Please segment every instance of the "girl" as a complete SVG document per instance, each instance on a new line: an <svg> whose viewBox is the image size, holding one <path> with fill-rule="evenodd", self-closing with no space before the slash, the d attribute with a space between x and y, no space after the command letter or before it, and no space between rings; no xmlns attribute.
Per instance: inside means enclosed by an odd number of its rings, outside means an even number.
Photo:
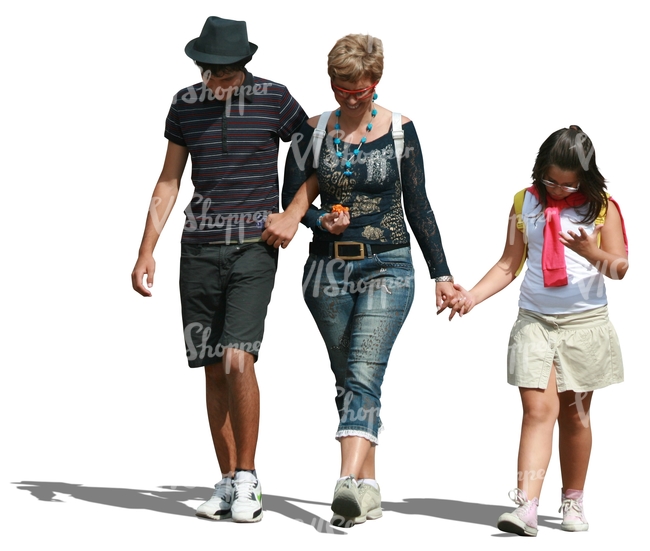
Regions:
<svg viewBox="0 0 650 551"><path fill-rule="evenodd" d="M523 258L527 258L527 270L521 286L518 317L511 332L508 351L508 382L519 387L523 409L523 417L518 459L518 485L509 495L518 506L513 512L501 515L497 526L502 531L531 536L537 535L537 509L542 485L551 454L553 429L557 419L559 427L559 449L563 488L562 493L563 531L583 531L589 529L583 507L583 491L591 448L590 404L594 390L623 381L623 369L618 339L608 316L603 276L622 280L628 268L626 236L618 205L606 192L605 179L598 170L592 142L577 125L553 132L541 146L532 173L533 185L517 195L510 213L508 236L502 257L470 292L455 284L465 297L452 307L451 317L467 313L476 305L505 288L519 273Z"/></svg>

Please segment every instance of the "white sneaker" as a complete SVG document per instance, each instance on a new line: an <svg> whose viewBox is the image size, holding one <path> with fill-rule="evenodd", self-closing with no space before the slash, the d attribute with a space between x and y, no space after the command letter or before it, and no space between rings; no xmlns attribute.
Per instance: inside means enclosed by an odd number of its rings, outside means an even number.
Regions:
<svg viewBox="0 0 650 551"><path fill-rule="evenodd" d="M233 500L231 510L233 522L258 522L263 518L261 486L255 472L243 471L238 471L233 480Z"/></svg>
<svg viewBox="0 0 650 551"><path fill-rule="evenodd" d="M215 489L211 498L197 508L195 514L200 517L213 519L217 520L226 519L231 517L231 507L233 491L232 484L232 478L226 477L215 485Z"/></svg>

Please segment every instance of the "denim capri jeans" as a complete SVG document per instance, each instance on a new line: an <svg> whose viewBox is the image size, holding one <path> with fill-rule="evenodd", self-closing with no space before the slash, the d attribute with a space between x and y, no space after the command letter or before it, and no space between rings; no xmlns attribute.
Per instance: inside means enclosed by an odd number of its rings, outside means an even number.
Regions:
<svg viewBox="0 0 650 551"><path fill-rule="evenodd" d="M405 246L357 260L345 260L311 253L305 265L303 279L304 299L325 342L336 384L336 404L340 420L335 437L360 436L377 445L380 428L381 386L391 350L411 307L414 294L414 274L409 246Z"/></svg>

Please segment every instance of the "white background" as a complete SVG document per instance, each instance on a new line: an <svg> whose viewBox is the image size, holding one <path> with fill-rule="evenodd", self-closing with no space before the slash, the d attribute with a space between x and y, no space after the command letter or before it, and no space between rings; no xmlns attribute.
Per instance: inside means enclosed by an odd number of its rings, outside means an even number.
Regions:
<svg viewBox="0 0 650 551"><path fill-rule="evenodd" d="M385 69L377 103L414 119L425 155L428 189L453 274L464 286L472 286L501 254L512 195L527 184L540 143L554 130L576 123L593 138L600 167L623 210L630 240L631 269L623 282L609 282L610 313L619 334L625 359L626 383L597 392L592 407L594 445L586 492L589 533L567 534L546 524L532 546L621 545L638 540L647 500L648 362L645 352L648 266L643 222L648 201L648 20L641 2L455 2L401 3L384 1L310 4L296 1L223 3L198 1L172 3L115 1L110 3L31 2L2 15L3 112L2 155L5 194L2 203L3 292L1 505L6 548L127 549L281 545L290 549L393 548L403 540L450 548L512 546L517 539L495 529L497 515L513 507L506 494L514 485L521 410L517 390L505 382L505 354L509 329L516 315L518 282L459 321L436 317L433 290L420 252L416 248L417 299L392 355L384 386L382 417L386 426L378 451L378 475L384 501L384 518L342 533L326 533L331 495L338 470L333 381L322 342L299 292L309 233L305 228L283 253L257 371L262 394L262 418L256 465L266 496L264 521L254 526L199 521L191 509L208 497L219 476L205 417L202 371L186 368L177 287L182 211L193 191L187 168L178 203L156 249L157 270L152 299L139 297L130 283L149 200L165 154L164 122L173 93L199 80L198 72L183 50L210 15L248 21L249 38L260 47L249 67L253 73L285 84L311 116L335 106L326 74L326 54L338 38L351 32L372 33L385 43ZM542 517L559 518L559 466L555 452L539 506Z"/></svg>

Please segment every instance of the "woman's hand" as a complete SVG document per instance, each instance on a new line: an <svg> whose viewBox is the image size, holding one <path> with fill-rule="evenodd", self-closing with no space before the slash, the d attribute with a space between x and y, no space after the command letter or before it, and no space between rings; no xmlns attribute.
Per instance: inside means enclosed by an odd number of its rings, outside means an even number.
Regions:
<svg viewBox="0 0 650 551"><path fill-rule="evenodd" d="M458 301L462 299L462 294L456 289L454 283L450 282L436 282L436 296L437 314L439 314L447 308L453 308L457 306Z"/></svg>
<svg viewBox="0 0 650 551"><path fill-rule="evenodd" d="M451 308L450 321L457 312L460 318L465 314L470 312L477 303L476 299L471 292L466 290L460 284L455 283L454 288L459 292L461 296Z"/></svg>
<svg viewBox="0 0 650 551"><path fill-rule="evenodd" d="M321 226L327 231L332 234L339 235L343 233L350 223L350 217L349 212L343 212L339 213L333 212L335 213L328 213L322 216L321 221Z"/></svg>

